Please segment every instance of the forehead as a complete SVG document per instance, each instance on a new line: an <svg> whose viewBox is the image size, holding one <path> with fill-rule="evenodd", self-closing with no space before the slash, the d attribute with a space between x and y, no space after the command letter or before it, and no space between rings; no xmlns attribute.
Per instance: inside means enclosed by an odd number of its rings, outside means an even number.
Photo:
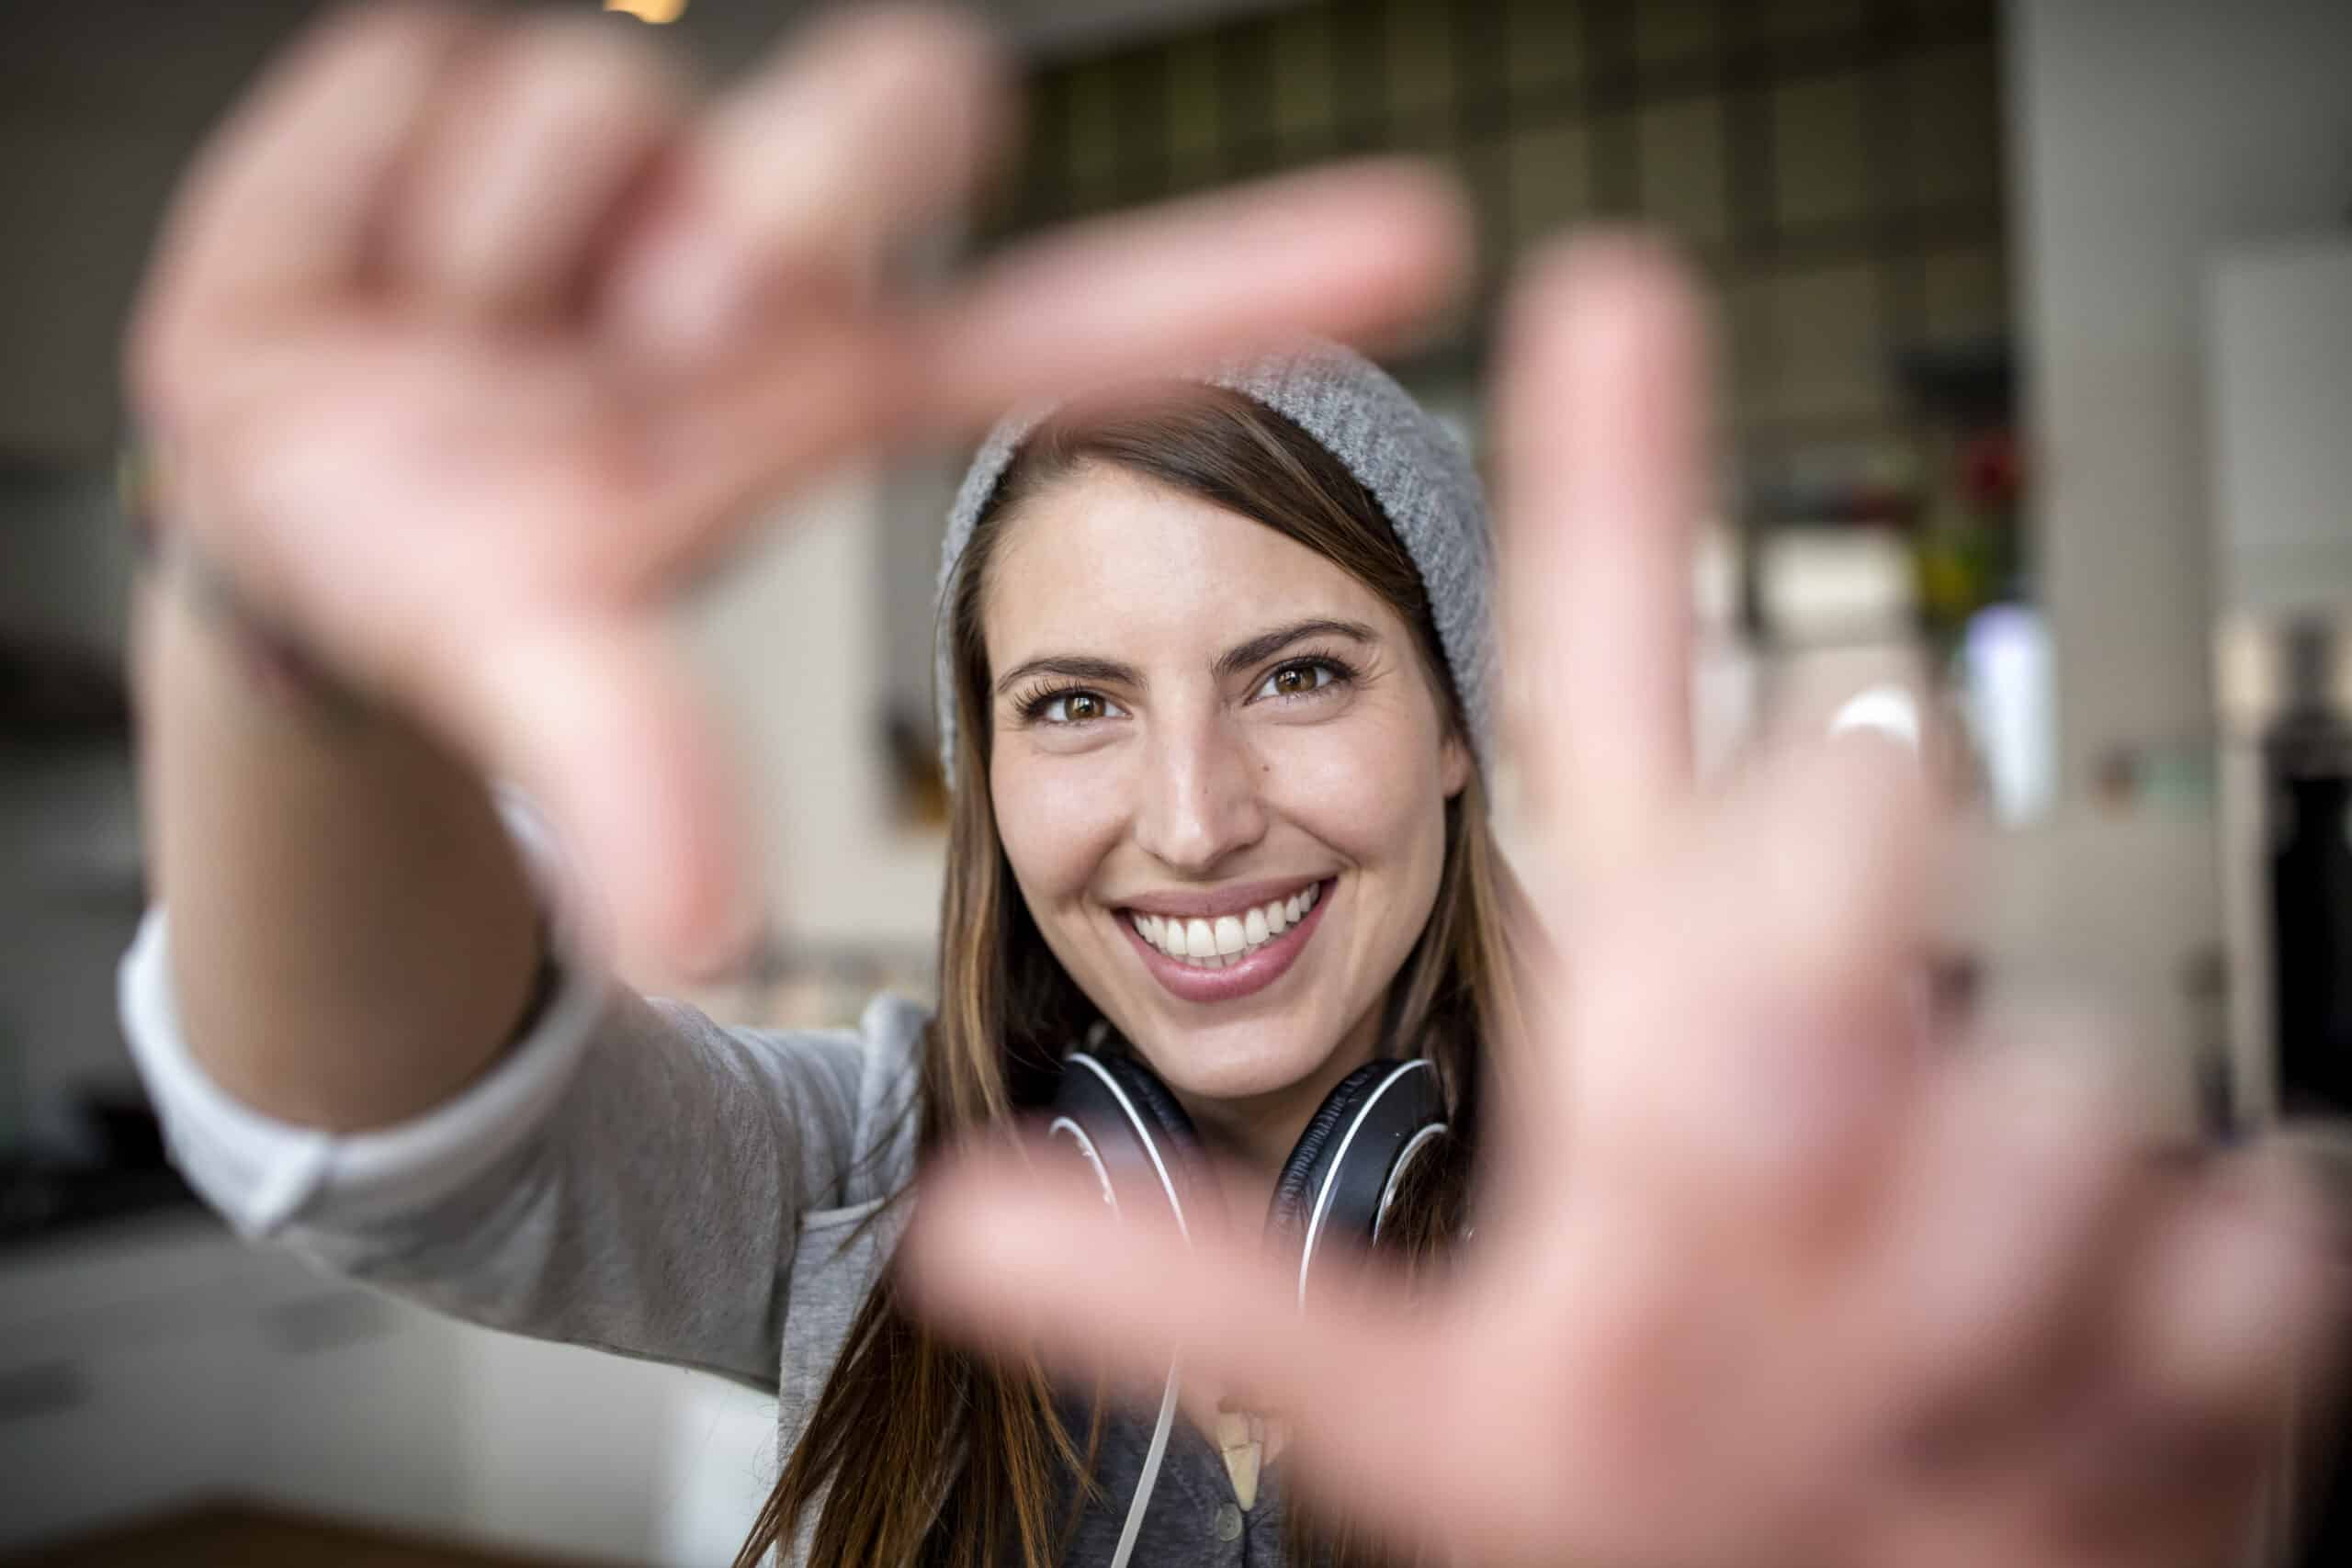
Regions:
<svg viewBox="0 0 2352 1568"><path fill-rule="evenodd" d="M1280 621L1319 615L1368 621L1387 632L1397 627L1396 614L1374 592L1323 555L1263 524L1126 469L1096 462L1052 481L1007 519L983 585L982 630L994 668L1052 648L1135 648L1154 643L1218 644Z"/></svg>

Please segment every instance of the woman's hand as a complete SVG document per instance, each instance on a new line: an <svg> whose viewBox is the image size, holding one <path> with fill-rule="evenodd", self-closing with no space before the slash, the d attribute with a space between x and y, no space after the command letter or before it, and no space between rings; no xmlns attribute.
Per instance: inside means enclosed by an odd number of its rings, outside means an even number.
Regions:
<svg viewBox="0 0 2352 1568"><path fill-rule="evenodd" d="M1240 347L1273 330L1374 334L1423 313L1453 283L1464 246L1458 200L1435 175L1398 163L1318 174L1064 233L1011 253L959 288L916 297L888 276L909 243L954 221L1004 142L1009 108L987 43L952 16L905 7L856 7L712 106L698 106L659 54L607 19L504 20L406 4L339 13L277 65L202 156L170 220L129 342L131 394L167 473L166 532L184 529L252 604L344 681L417 718L487 773L517 780L547 806L611 899L626 951L673 964L723 956L752 919L727 773L662 622L680 585L737 540L752 508L828 465L887 437L980 422L1021 399Z"/></svg>
<svg viewBox="0 0 2352 1568"><path fill-rule="evenodd" d="M2256 1149L2191 1168L2158 1161L2129 1080L2050 1042L1931 1042L1918 985L1936 847L1921 771L1905 747L1866 734L1760 763L1717 799L1692 792L1687 715L1688 532L1702 506L1706 332L1686 287L1663 259L1634 241L1579 244L1534 266L1513 308L1498 405L1506 491L1510 740L1538 826L1531 880L1560 949L1529 1040L1498 1055L1488 1089L1490 1177L1461 1267L1442 1296L1408 1306L1375 1275L1295 1309L1293 1280L1253 1250L1118 1229L1098 1201L982 1162L928 1183L905 1257L916 1298L943 1322L979 1339L1150 1382L1169 1359L1292 1422L1298 1479L1388 1539L1468 1562L1716 1565L2225 1564L2243 1542L2261 1465L2283 1434L2291 1388L2309 1399L2337 1292L2309 1198L2278 1161Z"/></svg>

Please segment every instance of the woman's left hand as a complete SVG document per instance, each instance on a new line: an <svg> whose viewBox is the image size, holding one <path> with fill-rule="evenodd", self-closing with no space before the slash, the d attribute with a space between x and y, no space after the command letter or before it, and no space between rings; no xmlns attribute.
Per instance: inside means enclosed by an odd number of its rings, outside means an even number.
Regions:
<svg viewBox="0 0 2352 1568"><path fill-rule="evenodd" d="M2314 1202L2272 1151L2163 1161L2129 1078L2045 1040L1952 1045L1928 1039L1919 984L1937 843L1922 772L1905 748L1864 734L1764 761L1707 798L1691 787L1687 713L1689 530L1702 506L1706 336L1699 308L1669 263L1637 241L1577 243L1535 265L1515 302L1498 402L1505 483L1510 740L1537 827L1528 874L1561 957L1543 976L1530 1039L1494 1053L1478 1230L1442 1293L1410 1303L1375 1270L1297 1309L1294 1280L1245 1243L1194 1242L1115 1223L1096 1198L979 1158L929 1177L903 1260L922 1310L976 1340L1153 1382L1170 1357L1291 1423L1295 1481L1389 1540L1459 1561L1673 1565L2222 1564L2241 1550L2264 1467L2318 1375L2338 1295Z"/></svg>

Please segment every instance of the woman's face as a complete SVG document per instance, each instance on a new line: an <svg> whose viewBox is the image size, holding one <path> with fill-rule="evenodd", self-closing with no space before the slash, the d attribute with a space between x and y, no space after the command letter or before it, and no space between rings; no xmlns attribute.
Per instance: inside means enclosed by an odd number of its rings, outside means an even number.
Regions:
<svg viewBox="0 0 2352 1568"><path fill-rule="evenodd" d="M1030 912L1059 963L1187 1102L1241 1102L1334 1080L1370 1054L1386 990L1429 918L1443 863L1445 801L1468 780L1469 754L1448 729L1409 628L1379 595L1324 557L1262 525L1123 469L1091 463L1051 483L1008 520L984 588L982 627L994 685L991 782L999 833Z"/></svg>

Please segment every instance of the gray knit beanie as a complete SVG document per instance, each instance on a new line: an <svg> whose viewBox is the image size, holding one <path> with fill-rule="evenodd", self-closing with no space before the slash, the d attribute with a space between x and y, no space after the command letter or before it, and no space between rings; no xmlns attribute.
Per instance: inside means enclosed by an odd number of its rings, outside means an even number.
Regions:
<svg viewBox="0 0 2352 1568"><path fill-rule="evenodd" d="M1491 556L1482 488L1467 455L1449 433L1388 375L1351 348L1320 343L1182 378L1240 393L1288 418L1338 458L1376 500L1419 571L1448 670L1482 771L1491 773L1493 760L1491 702L1496 678L1490 594ZM958 490L944 539L939 581L934 685L942 762L952 789L957 713L951 644L944 619L958 562L1022 442L1054 411L1051 405L1017 412L1002 420L981 445Z"/></svg>

